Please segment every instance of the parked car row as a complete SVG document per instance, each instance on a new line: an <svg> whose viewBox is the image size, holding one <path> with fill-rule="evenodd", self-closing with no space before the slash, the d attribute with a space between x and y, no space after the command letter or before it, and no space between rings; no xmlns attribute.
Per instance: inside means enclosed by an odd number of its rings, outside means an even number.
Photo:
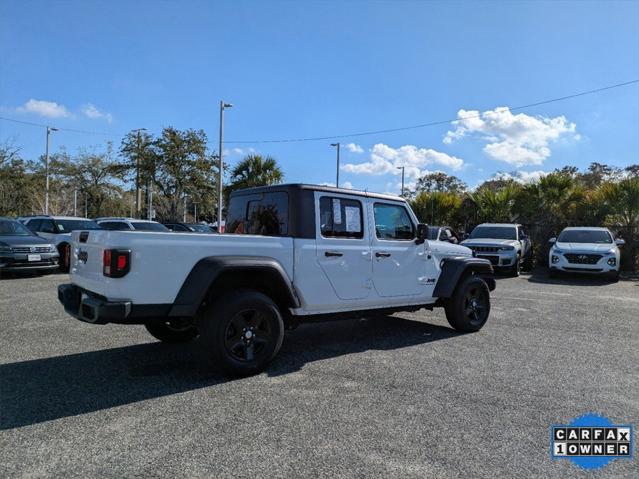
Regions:
<svg viewBox="0 0 639 479"><path fill-rule="evenodd" d="M69 271L72 238L70 234L74 231L110 230L125 231L203 233L209 234L217 232L217 228L206 224L174 223L161 224L155 221L120 217L103 217L92 220L87 218L67 216L34 215L16 218L0 218L0 272L16 272L21 271L44 272L58 269L64 272Z"/></svg>
<svg viewBox="0 0 639 479"><path fill-rule="evenodd" d="M555 277L563 272L604 275L614 282L619 279L620 260L620 247L626 243L622 238L615 239L613 234L609 229L600 227L566 227L559 236L548 239L551 246L548 259L549 276ZM429 226L429 239L463 245L471 249L476 257L488 259L496 270L501 270L517 277L522 269L532 269L533 246L522 225L515 224L485 223L479 225L468 235L459 235L449 226Z"/></svg>
<svg viewBox="0 0 639 479"><path fill-rule="evenodd" d="M71 232L78 230L95 230L196 233L217 233L217 227L205 224L172 222L163 224L149 220L120 217L101 217L94 220L79 217L36 215L17 219L0 218L0 271L42 271L60 269L68 272L70 263ZM517 277L523 269L531 270L533 259L533 245L522 225L514 223L483 223L474 228L470 234L459 234L450 226L428 226L428 240L434 243L434 250L443 249L437 244L448 243L470 249L475 257L487 259L495 269ZM613 281L618 281L620 264L620 248L624 243L624 239L615 239L610 229L597 227L570 227L563 230L558 237L549 239L551 246L548 259L549 275L553 277L563 272L595 274L603 274Z"/></svg>

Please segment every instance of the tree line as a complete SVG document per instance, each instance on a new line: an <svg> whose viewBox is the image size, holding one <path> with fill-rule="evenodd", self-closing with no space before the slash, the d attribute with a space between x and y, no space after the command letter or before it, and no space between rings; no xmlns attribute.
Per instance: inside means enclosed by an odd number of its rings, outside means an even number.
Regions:
<svg viewBox="0 0 639 479"><path fill-rule="evenodd" d="M219 157L216 151L209 150L207 136L203 130L181 130L166 126L157 137L145 131L132 131L125 136L117 150L110 142L103 148L83 149L72 155L63 148L49 157L49 212L53 215L78 215L93 218L103 216L135 216L148 217L148 206L151 199L154 218L161 221L181 221L185 212L189 221L216 220ZM18 148L9 143L0 145L0 216L15 216L39 214L44 212L46 163L44 154L35 160L23 158ZM277 183L283 181L283 173L273 158L249 155L231 169L225 168L225 174L230 175L230 182L223 192L226 197L233 189ZM136 185L141 189L140 201L136 201Z"/></svg>

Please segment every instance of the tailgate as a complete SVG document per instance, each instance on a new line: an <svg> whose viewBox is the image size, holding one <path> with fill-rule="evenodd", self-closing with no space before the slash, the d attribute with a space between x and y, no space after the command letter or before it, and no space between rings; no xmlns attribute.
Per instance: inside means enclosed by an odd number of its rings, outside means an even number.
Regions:
<svg viewBox="0 0 639 479"><path fill-rule="evenodd" d="M108 296L108 283L110 278L103 276L103 253L105 249L113 248L109 242L110 231L104 230L92 230L88 231L76 231L72 233L73 242L70 266L71 281L81 287L101 295Z"/></svg>

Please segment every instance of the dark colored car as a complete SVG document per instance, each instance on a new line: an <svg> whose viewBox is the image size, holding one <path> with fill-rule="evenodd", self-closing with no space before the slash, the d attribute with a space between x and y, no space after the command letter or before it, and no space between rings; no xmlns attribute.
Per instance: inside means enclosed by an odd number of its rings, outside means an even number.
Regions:
<svg viewBox="0 0 639 479"><path fill-rule="evenodd" d="M4 272L57 270L59 263L59 254L56 246L49 241L38 236L21 223L12 219L0 217L0 274Z"/></svg>
<svg viewBox="0 0 639 479"><path fill-rule="evenodd" d="M217 231L209 226L205 224L181 223L163 223L166 227L173 231L178 232L184 232L207 233L213 233Z"/></svg>

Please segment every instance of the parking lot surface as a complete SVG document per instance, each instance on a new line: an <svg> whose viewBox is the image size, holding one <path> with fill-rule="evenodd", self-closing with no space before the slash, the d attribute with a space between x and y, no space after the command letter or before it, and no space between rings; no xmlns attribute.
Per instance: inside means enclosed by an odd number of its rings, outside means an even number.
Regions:
<svg viewBox="0 0 639 479"><path fill-rule="evenodd" d="M56 286L69 280L65 274L0 280L0 477L436 477L440 478L499 477L638 477L638 459L616 461L596 472L584 472L567 460L549 459L549 427L589 412L601 413L616 423L639 424L639 282L627 280L613 285L590 278L549 280L542 273L498 280L488 324L479 333L462 335L449 329L442 310L377 318L304 325L286 335L282 350L265 374L231 381L201 367L187 346L168 346L155 341L142 326L95 326L81 323L66 315L56 299Z"/></svg>

